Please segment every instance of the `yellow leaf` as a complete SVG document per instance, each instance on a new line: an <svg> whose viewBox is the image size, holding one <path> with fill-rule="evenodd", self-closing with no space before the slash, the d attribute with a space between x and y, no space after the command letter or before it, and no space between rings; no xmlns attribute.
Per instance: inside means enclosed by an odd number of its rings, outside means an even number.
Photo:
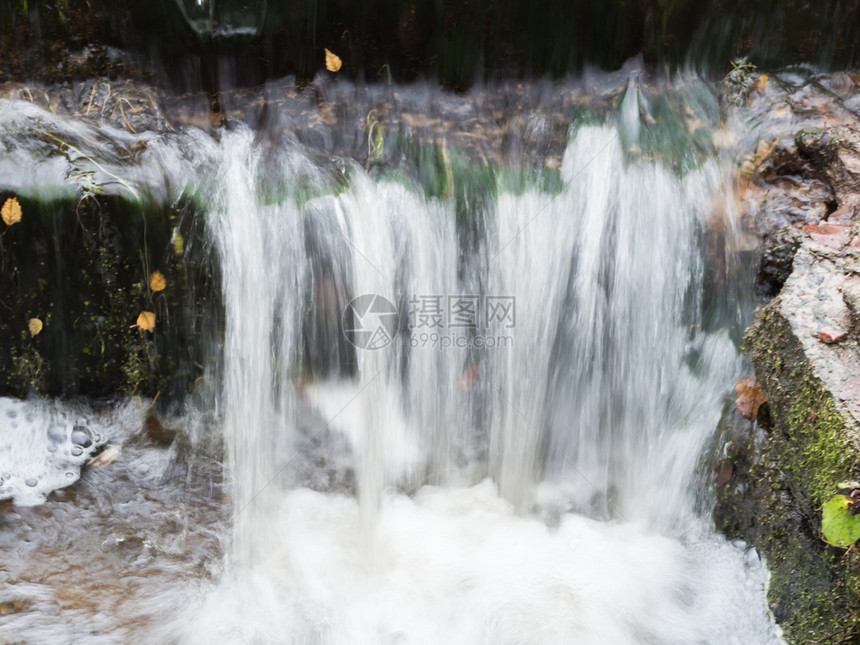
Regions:
<svg viewBox="0 0 860 645"><path fill-rule="evenodd" d="M22 216L22 210L17 198L13 197L6 200L0 212L0 215L7 226L11 226L21 220Z"/></svg>
<svg viewBox="0 0 860 645"><path fill-rule="evenodd" d="M156 270L151 274L149 282L150 289L154 292L158 292L163 291L166 287L166 278L160 271Z"/></svg>
<svg viewBox="0 0 860 645"><path fill-rule="evenodd" d="M146 331L152 332L155 328L156 318L154 312L143 311L138 317L136 324L136 326Z"/></svg>
<svg viewBox="0 0 860 645"><path fill-rule="evenodd" d="M769 81L769 76L766 74L761 74L755 85L754 89L760 93L764 92L765 89Z"/></svg>
<svg viewBox="0 0 860 645"><path fill-rule="evenodd" d="M28 329L32 337L34 337L40 333L43 328L43 324L41 320L37 318L31 318L28 323Z"/></svg>
<svg viewBox="0 0 860 645"><path fill-rule="evenodd" d="M341 69L342 65L342 60L338 56L327 49L325 49L325 63L327 70L333 72L337 72Z"/></svg>

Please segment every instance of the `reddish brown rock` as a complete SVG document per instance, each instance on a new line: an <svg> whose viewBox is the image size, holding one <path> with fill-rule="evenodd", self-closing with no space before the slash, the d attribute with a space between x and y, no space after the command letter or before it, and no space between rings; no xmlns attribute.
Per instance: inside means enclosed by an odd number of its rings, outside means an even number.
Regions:
<svg viewBox="0 0 860 645"><path fill-rule="evenodd" d="M845 246L850 242L851 236L851 225L828 223L822 223L817 225L804 225L802 231L806 234L814 241L818 243L834 249L839 249Z"/></svg>
<svg viewBox="0 0 860 645"><path fill-rule="evenodd" d="M834 327L824 327L819 332L818 337L819 341L830 344L841 342L847 338L847 331Z"/></svg>

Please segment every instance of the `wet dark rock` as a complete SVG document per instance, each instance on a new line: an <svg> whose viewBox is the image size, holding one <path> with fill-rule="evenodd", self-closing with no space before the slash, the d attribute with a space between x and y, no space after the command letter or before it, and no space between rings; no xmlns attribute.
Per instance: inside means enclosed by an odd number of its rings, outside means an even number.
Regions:
<svg viewBox="0 0 860 645"><path fill-rule="evenodd" d="M30 392L58 396L86 395L95 397L121 393L159 396L165 402L184 397L199 374L211 331L216 333L221 319L218 299L213 296L219 277L207 250L176 252L172 240L175 230L185 239L185 249L200 249L203 223L189 201L175 206L151 203L144 206L117 196L101 195L95 199L16 194L26 216L0 238L3 274L19 276L14 280L0 280L0 299L8 308L0 319L0 335L7 340L0 344L0 395L25 396ZM160 267L169 287L152 303L147 288L146 266ZM144 305L159 318L157 335L131 328ZM39 311L46 322L44 330L36 336L27 333L27 320ZM12 196L0 177L0 203ZM142 262L141 250L150 251Z"/></svg>
<svg viewBox="0 0 860 645"><path fill-rule="evenodd" d="M158 417L154 415L149 415L144 421L141 430L141 435L147 440L155 445L164 446L168 446L173 442L177 435L177 430L166 428Z"/></svg>
<svg viewBox="0 0 860 645"><path fill-rule="evenodd" d="M843 211L848 205L852 207L851 213L844 212L845 215L854 216L853 210L860 195L860 133L854 123L850 125L801 130L796 136L797 145L801 152L811 160L817 171L834 190L837 202Z"/></svg>
<svg viewBox="0 0 860 645"><path fill-rule="evenodd" d="M188 19L194 3L173 1L93 0L79 2L7 2L0 6L0 77L65 83L81 77L154 76L159 69L162 80L183 89L193 84L214 90L231 82L254 84L291 75L306 84L323 66L323 46L332 46L345 61L340 76L378 80L412 81L429 75L458 90L488 78L563 76L592 65L614 70L629 58L642 52L650 63L701 63L704 68L724 68L735 51L749 54L750 60L770 66L806 61L839 66L856 62L860 12L855 2L819 4L801 0L787 0L778 4L717 0L666 2L659 0L613 3L590 0L550 0L542 4L539 20L528 2L478 2L418 3L408 0L365 0L360 9L345 1L321 3L309 0L260 3L214 3L213 14ZM230 35L229 21L219 17L223 5L242 5L245 33ZM213 19L226 28L213 33Z"/></svg>

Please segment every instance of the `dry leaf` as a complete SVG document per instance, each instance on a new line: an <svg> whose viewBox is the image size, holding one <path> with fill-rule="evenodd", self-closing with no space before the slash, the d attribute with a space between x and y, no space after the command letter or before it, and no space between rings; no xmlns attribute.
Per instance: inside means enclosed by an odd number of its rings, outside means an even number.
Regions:
<svg viewBox="0 0 860 645"><path fill-rule="evenodd" d="M135 326L136 326L146 331L152 332L155 328L156 318L155 314L152 312L144 311L139 315Z"/></svg>
<svg viewBox="0 0 860 645"><path fill-rule="evenodd" d="M735 391L737 396L736 403L737 408L745 418L752 420L756 419L761 405L767 402L767 397L758 383L754 374L736 384Z"/></svg>
<svg viewBox="0 0 860 645"><path fill-rule="evenodd" d="M338 56L327 49L325 49L325 63L327 70L333 72L337 72L341 69L342 65L342 60Z"/></svg>
<svg viewBox="0 0 860 645"><path fill-rule="evenodd" d="M7 226L11 226L21 220L22 216L22 210L17 198L13 197L6 200L0 212L0 215Z"/></svg>
<svg viewBox="0 0 860 645"><path fill-rule="evenodd" d="M37 318L31 318L28 323L28 329L32 337L34 337L40 333L43 328L43 324L41 320Z"/></svg>
<svg viewBox="0 0 860 645"><path fill-rule="evenodd" d="M154 292L158 292L163 291L166 287L166 277L159 271L157 270L152 273L150 277L149 282L150 289Z"/></svg>
<svg viewBox="0 0 860 645"><path fill-rule="evenodd" d="M766 74L761 74L758 79L753 89L761 93L764 91L769 81L769 76Z"/></svg>

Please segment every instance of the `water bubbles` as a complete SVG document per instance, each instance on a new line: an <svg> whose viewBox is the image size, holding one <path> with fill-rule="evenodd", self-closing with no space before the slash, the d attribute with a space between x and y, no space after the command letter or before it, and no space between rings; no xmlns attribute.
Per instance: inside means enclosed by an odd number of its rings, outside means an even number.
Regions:
<svg viewBox="0 0 860 645"><path fill-rule="evenodd" d="M29 479L25 480L25 485L29 487L35 487L38 485L38 481L35 479Z"/></svg>
<svg viewBox="0 0 860 645"><path fill-rule="evenodd" d="M68 471L65 473L65 477L68 479L73 479L77 476L76 475L74 472Z"/></svg>
<svg viewBox="0 0 860 645"><path fill-rule="evenodd" d="M67 433L65 428L59 425L51 425L48 430L48 438L52 441L59 443L66 441L67 437Z"/></svg>
<svg viewBox="0 0 860 645"><path fill-rule="evenodd" d="M16 410L10 409L6 412L7 417L11 419L15 419L16 418L18 414Z"/></svg>
<svg viewBox="0 0 860 645"><path fill-rule="evenodd" d="M83 425L75 425L71 435L71 440L74 445L86 448L90 447L93 442L93 438L89 429Z"/></svg>
<svg viewBox="0 0 860 645"><path fill-rule="evenodd" d="M80 446L76 445L71 448L71 455L74 456L81 456L83 453L83 448Z"/></svg>

